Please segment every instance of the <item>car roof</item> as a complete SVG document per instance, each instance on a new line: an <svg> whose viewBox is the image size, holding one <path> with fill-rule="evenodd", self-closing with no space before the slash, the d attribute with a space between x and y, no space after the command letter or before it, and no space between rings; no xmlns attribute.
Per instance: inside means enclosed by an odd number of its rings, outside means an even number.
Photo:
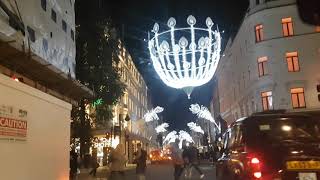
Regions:
<svg viewBox="0 0 320 180"><path fill-rule="evenodd" d="M310 118L315 116L320 117L320 112L291 112L275 111L271 111L269 112L265 112L255 113L248 117L238 119L230 125L230 127L234 126L236 124L245 124L256 121L262 118L270 120L275 120L281 118L301 118L310 119Z"/></svg>

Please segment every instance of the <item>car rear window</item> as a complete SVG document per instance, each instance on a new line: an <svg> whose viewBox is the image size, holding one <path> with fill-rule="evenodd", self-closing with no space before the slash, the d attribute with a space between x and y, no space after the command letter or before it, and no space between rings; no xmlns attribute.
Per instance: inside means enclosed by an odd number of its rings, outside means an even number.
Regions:
<svg viewBox="0 0 320 180"><path fill-rule="evenodd" d="M309 142L315 142L320 143L320 120L316 120L311 118L305 117L278 117L274 118L266 117L268 118L259 117L259 119L251 124L247 130L248 136L248 141L258 143L274 142L289 141L304 142L302 143Z"/></svg>

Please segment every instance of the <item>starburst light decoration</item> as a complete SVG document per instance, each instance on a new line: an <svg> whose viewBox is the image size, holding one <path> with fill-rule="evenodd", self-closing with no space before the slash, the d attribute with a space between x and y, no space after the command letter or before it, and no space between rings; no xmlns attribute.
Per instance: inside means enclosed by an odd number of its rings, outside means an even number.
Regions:
<svg viewBox="0 0 320 180"><path fill-rule="evenodd" d="M195 123L193 122L188 123L187 125L190 129L191 130L195 132L197 132L203 134L204 134L204 132L202 128Z"/></svg>
<svg viewBox="0 0 320 180"><path fill-rule="evenodd" d="M166 127L167 129L169 126L169 124L167 123L162 123L162 124L156 127L155 129L157 133L162 133L167 131Z"/></svg>
<svg viewBox="0 0 320 180"><path fill-rule="evenodd" d="M211 114L207 107L206 107L202 105L201 106L198 104L191 104L189 109L193 114L197 115L198 118L202 118L208 120L213 123L220 134L221 130L220 126L218 126Z"/></svg>
<svg viewBox="0 0 320 180"><path fill-rule="evenodd" d="M167 23L169 30L159 32L160 26L156 22L153 28L154 37L149 40L148 47L153 65L156 71L164 83L171 87L184 90L187 94L189 99L194 87L203 85L209 81L213 76L216 70L220 58L221 44L221 37L218 28L213 29L214 23L209 16L206 20L206 24L207 28L203 28L195 27L196 23L196 18L191 15L187 18L187 22L190 27L176 28L176 20L171 17Z"/></svg>
<svg viewBox="0 0 320 180"><path fill-rule="evenodd" d="M151 111L147 111L147 112L144 116L145 122L150 122L155 120L159 120L159 118L157 114L162 112L164 109L163 107L157 106L156 108L149 110Z"/></svg>

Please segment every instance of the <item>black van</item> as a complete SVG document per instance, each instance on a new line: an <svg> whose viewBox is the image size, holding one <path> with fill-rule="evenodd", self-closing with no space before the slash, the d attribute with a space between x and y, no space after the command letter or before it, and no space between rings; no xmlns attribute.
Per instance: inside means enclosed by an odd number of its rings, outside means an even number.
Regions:
<svg viewBox="0 0 320 180"><path fill-rule="evenodd" d="M261 113L234 122L228 129L224 135L223 142L223 155L219 158L216 166L217 170L217 180L249 180L253 179L270 180L320 180L320 116L316 115L311 115L299 113L279 113L265 114Z"/></svg>

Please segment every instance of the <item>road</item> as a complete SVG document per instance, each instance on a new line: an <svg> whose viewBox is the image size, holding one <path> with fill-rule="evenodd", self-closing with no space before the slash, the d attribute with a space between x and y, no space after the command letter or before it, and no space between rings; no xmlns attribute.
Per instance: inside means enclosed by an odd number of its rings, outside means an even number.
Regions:
<svg viewBox="0 0 320 180"><path fill-rule="evenodd" d="M171 164L167 165L163 164L164 165L148 165L146 177L146 180L173 180L173 168ZM82 172L78 180L107 180L107 170L104 168L99 168L97 175L98 176L94 178L90 176L89 177L87 170L83 170L86 172ZM205 176L203 179L206 180L215 180L214 174L215 174L215 167L209 164L200 164L200 169L204 172ZM136 180L135 172L133 168L126 170L126 180ZM191 179L194 180L199 179L198 175L197 177L197 172L193 173L195 176ZM185 178L181 176L181 180L185 180Z"/></svg>

